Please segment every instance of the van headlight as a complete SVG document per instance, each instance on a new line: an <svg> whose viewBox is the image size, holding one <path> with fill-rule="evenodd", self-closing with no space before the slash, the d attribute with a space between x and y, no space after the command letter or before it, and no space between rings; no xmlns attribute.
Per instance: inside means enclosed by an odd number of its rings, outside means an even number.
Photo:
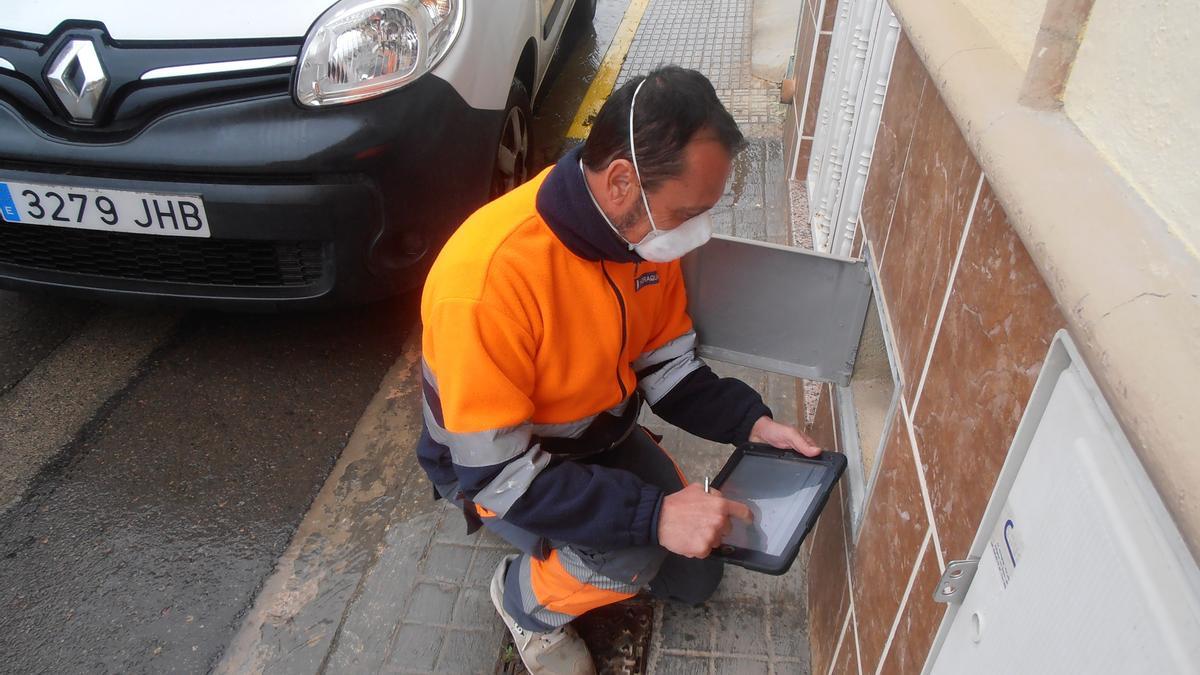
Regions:
<svg viewBox="0 0 1200 675"><path fill-rule="evenodd" d="M295 81L295 97L301 105L315 107L366 100L400 88L431 70L444 55L454 40L462 24L462 0L341 0L322 15L309 31L302 49Z"/></svg>

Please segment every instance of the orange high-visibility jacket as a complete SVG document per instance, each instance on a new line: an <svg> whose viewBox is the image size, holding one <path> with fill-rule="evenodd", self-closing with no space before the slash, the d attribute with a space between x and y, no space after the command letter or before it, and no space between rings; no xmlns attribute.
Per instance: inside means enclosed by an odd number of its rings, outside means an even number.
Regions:
<svg viewBox="0 0 1200 675"><path fill-rule="evenodd" d="M643 397L660 416L692 433L722 442L744 442L755 420L770 413L757 393L740 381L718 378L698 357L679 262L653 263L642 260L609 228L587 190L576 150L523 186L476 211L449 240L429 272L421 303L425 432L417 454L435 484L444 488L455 484L484 517L501 517L549 539L606 548L655 543L662 491L627 472L580 460L615 445L633 429Z"/></svg>

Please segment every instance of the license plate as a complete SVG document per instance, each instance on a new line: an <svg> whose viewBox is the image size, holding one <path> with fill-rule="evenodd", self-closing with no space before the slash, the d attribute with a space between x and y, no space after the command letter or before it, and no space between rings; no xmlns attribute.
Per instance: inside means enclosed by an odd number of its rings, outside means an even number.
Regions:
<svg viewBox="0 0 1200 675"><path fill-rule="evenodd" d="M116 232L207 238L210 234L203 203L199 196L125 191L0 181L0 216L9 223L25 223Z"/></svg>

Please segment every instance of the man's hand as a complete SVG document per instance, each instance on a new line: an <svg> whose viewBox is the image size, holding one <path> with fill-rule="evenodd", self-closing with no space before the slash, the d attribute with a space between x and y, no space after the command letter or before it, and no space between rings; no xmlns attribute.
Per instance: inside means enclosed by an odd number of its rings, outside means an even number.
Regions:
<svg viewBox="0 0 1200 675"><path fill-rule="evenodd" d="M690 558L705 558L720 544L721 538L731 530L730 517L736 517L749 523L754 519L752 513L746 505L722 498L717 490L713 489L706 494L702 485L690 484L682 490L666 496L661 507L658 530L659 544L671 552Z"/></svg>
<svg viewBox="0 0 1200 675"><path fill-rule="evenodd" d="M789 448L805 456L814 457L820 454L821 450L811 438L794 427L778 423L768 416L763 416L757 420L752 428L749 438L751 442L767 444L777 448L784 449Z"/></svg>

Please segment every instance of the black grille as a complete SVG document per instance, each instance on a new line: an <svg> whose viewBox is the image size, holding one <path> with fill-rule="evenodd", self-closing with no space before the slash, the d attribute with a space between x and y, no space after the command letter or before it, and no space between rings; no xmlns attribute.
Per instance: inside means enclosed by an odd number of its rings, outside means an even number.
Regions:
<svg viewBox="0 0 1200 675"><path fill-rule="evenodd" d="M0 99L16 106L27 120L55 136L80 141L106 142L130 137L152 121L172 111L223 101L240 100L289 92L292 67L285 65L267 69L177 78L142 80L142 74L153 69L184 65L298 56L301 38L194 42L174 41L114 41L100 24L90 21L66 21L46 37L0 30L0 56L13 66L0 70ZM94 118L85 123L73 123L57 96L43 75L71 40L90 39L108 77Z"/></svg>
<svg viewBox="0 0 1200 675"><path fill-rule="evenodd" d="M323 248L319 241L270 241L206 239L120 233L31 225L20 225L0 222L0 263L60 272L149 281L230 286L269 287L314 285L322 276Z"/></svg>

